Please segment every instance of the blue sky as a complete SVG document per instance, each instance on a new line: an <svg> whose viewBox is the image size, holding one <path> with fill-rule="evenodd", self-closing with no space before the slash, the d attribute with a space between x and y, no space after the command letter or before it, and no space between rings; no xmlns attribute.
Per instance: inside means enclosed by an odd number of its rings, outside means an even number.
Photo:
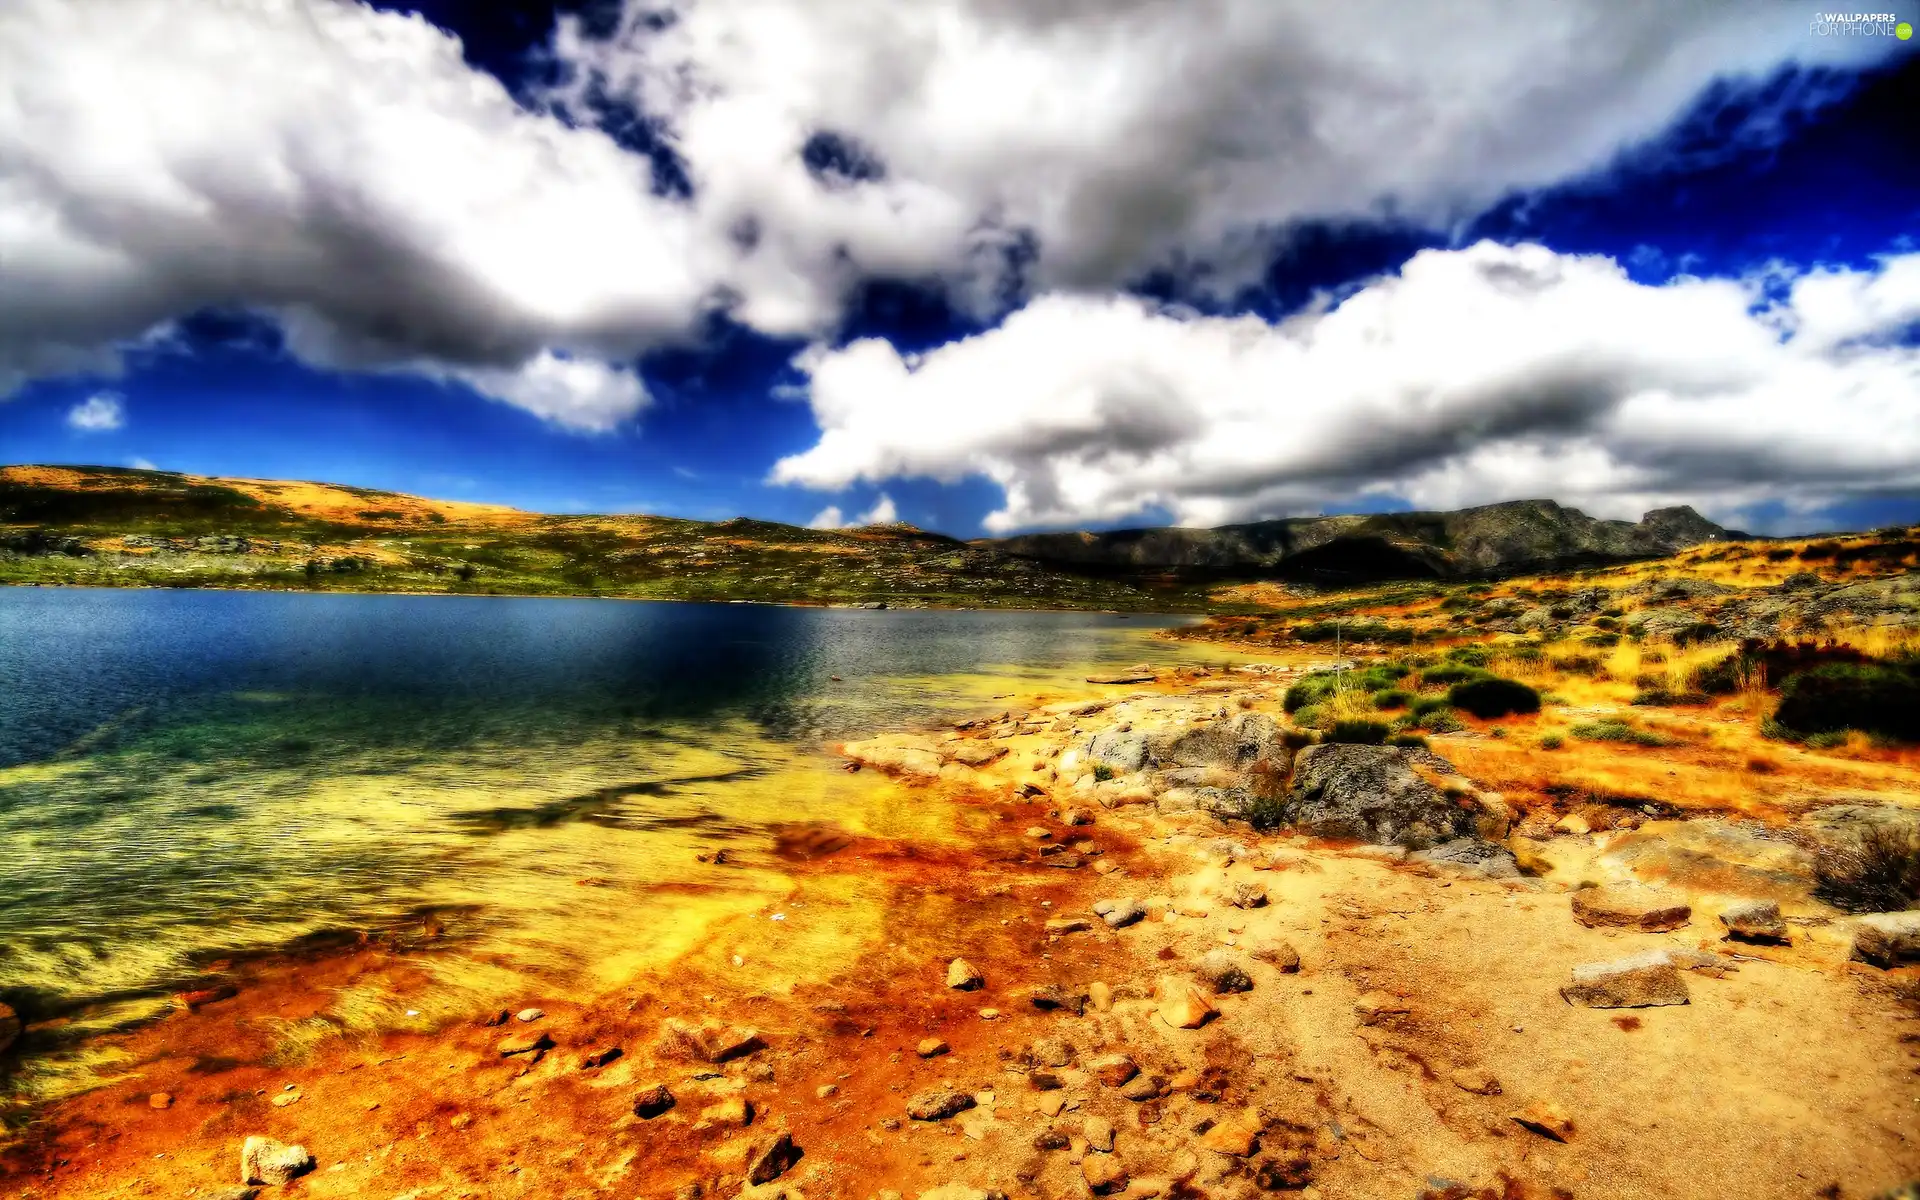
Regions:
<svg viewBox="0 0 1920 1200"><path fill-rule="evenodd" d="M870 512L883 496L904 520L970 537L1022 528L1212 522L1307 512L1450 506L1541 493L1620 516L1672 499L1762 529L1858 526L1920 520L1920 463L1901 461L1920 403L1913 398L1920 305L1888 263L1920 252L1920 56L1888 41L1760 27L1696 33L1727 49L1725 71L1702 70L1676 107L1671 69L1649 67L1641 88L1596 81L1539 105L1567 107L1566 130L1516 104L1460 113L1422 175L1391 163L1393 141L1319 164L1327 147L1265 140L1254 108L1196 103L1176 150L1217 136L1227 165L1187 160L1202 183L1170 194L1144 172L1112 189L1099 182L1165 132L1142 124L1089 153L1079 177L1015 157L968 170L821 126L802 144L803 186L751 192L758 175L699 109L656 111L661 43L682 27L716 18L683 13L653 29L636 7L419 5L420 63L394 67L401 95L463 71L501 81L526 121L613 137L616 159L587 146L581 172L633 162L652 178L635 229L695 214L722 230L746 265L628 296L629 278L600 278L590 260L634 241L623 212L604 229L557 230L502 276L554 291L529 316L433 256L436 200L341 235L387 182L356 176L351 154L301 170L337 172L288 212L258 200L208 233L211 252L151 235L176 213L134 209L141 237L87 223L108 208L72 144L41 149L71 186L49 202L97 245L151 273L101 298L86 290L107 270L49 256L52 292L0 292L0 462L151 464L201 474L311 478L553 511L642 511L807 523L828 507ZM1867 299L1839 319L1849 332L1762 372L1737 366L1742 334L1652 363L1590 331L1561 351L1480 378L1475 363L1434 365L1413 353L1374 383L1316 393L1307 322L1346 303L1409 326L1448 304L1415 297L1522 274L1541 301L1631 327L1633 305L1662 306L1677 279L1740 281L1784 345L1826 319L1795 281L1842 274ZM1819 445L1825 423L1774 409L1758 419L1776 445L1714 435L1716 419L1680 411L1691 387L1713 392L1714 412L1779 406L1786 388L1846 415L1852 445ZM150 146L136 130L111 160L170 165L173 178L223 198L236 189L201 183L156 118ZM1340 113L1336 46L1307 94L1273 82L1272 112ZM847 223L831 203L888 189L897 236ZM522 365L548 351L594 371L562 394L536 389ZM1269 341L1256 366L1234 352L1189 379L1176 364L1203 360L1231 327ZM1524 96L1553 83L1488 50L1487 80ZM1643 408L1677 432L1675 450L1649 449L1626 425ZM835 41L857 76L915 31L885 27L867 58ZM241 130L283 149L350 128ZM622 200L554 192L561 213L608 213ZM1619 269L1561 299L1575 259ZM1585 398L1575 417L1525 398L1565 386ZM636 263L711 256L695 233ZM127 95L73 101L52 71L39 83L70 102L125 111ZM464 192L440 196L451 229L474 219ZM1339 422L1384 423L1362 454ZM81 28L28 30L61 44L104 35ZM1027 366L1054 346L1084 371ZM1485 154L1484 171L1461 178L1447 157ZM797 86L780 101L850 111ZM1326 443L1260 456L1249 440ZM1569 385L1567 362L1618 356ZM1699 311L1717 329L1725 306L1700 288ZM341 29L386 15L340 5ZM952 113L915 113L925 128L952 129ZM312 235L326 262L285 248ZM1618 30L1624 56L1650 31ZM953 163L980 145L953 133ZM1048 212L1057 192L1075 202L1070 217Z"/></svg>

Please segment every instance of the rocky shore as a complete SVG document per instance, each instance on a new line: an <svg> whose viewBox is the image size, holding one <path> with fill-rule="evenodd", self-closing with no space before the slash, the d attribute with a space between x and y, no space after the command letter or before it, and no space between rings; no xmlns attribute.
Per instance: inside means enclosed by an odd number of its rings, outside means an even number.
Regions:
<svg viewBox="0 0 1920 1200"><path fill-rule="evenodd" d="M1322 744L1283 716L1282 697L1307 664L1124 672L1070 695L1020 697L941 731L882 735L843 746L848 769L896 775L907 798L936 791L959 806L971 835L958 847L929 847L824 830L790 845L794 888L784 902L714 930L707 951L614 988L506 998L439 1032L327 1043L296 1063L248 1058L266 1021L313 1010L340 980L397 966L379 947L268 971L129 1038L127 1077L56 1109L5 1160L0 1190L24 1197L185 1196L705 1198L1252 1197L1873 1197L1920 1176L1920 914L1847 915L1815 898L1810 835L1916 819L1904 805L1815 803L1773 826L1683 807L1613 815L1500 794L1456 763L1446 738L1421 746ZM885 903L852 902L838 880L885 881ZM636 924L671 911L636 897Z"/></svg>

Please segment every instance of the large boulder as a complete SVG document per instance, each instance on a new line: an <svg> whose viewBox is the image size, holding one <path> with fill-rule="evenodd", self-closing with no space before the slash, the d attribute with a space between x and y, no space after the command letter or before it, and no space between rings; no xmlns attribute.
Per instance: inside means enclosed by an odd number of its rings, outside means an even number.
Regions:
<svg viewBox="0 0 1920 1200"><path fill-rule="evenodd" d="M1672 931L1686 926L1690 922L1691 908L1683 896L1656 889L1631 886L1591 887L1576 890L1570 898L1570 909L1576 921L1591 928L1615 928L1654 933Z"/></svg>
<svg viewBox="0 0 1920 1200"><path fill-rule="evenodd" d="M303 1145L288 1145L263 1136L251 1136L246 1138L241 1151L242 1184L282 1186L313 1170L316 1161Z"/></svg>
<svg viewBox="0 0 1920 1200"><path fill-rule="evenodd" d="M1483 812L1477 798L1446 760L1419 748L1344 744L1325 744L1306 747L1295 757L1292 784L1285 801L1285 820L1295 828L1311 834L1421 850L1476 835Z"/></svg>
<svg viewBox="0 0 1920 1200"><path fill-rule="evenodd" d="M1652 950L1623 959L1582 965L1574 967L1570 984L1561 989L1562 996L1571 1005L1593 1008L1613 1008L1682 1005L1689 1003L1689 994L1684 979L1666 951Z"/></svg>
<svg viewBox="0 0 1920 1200"><path fill-rule="evenodd" d="M856 762L893 774L927 777L938 776L942 763L939 747L929 738L908 734L885 734L871 739L847 743L843 748L844 753Z"/></svg>
<svg viewBox="0 0 1920 1200"><path fill-rule="evenodd" d="M1136 731L1107 731L1095 734L1089 740L1086 747L1087 757L1093 762L1123 772L1140 771L1150 762L1149 740L1147 733Z"/></svg>
<svg viewBox="0 0 1920 1200"><path fill-rule="evenodd" d="M1853 956L1859 960L1883 967L1892 967L1920 962L1920 912L1902 912L1869 914L1859 918L1854 931Z"/></svg>
<svg viewBox="0 0 1920 1200"><path fill-rule="evenodd" d="M1264 761L1274 773L1284 774L1292 754L1274 720L1266 714L1249 712L1154 737L1154 757L1162 765L1172 767L1212 767L1242 772Z"/></svg>

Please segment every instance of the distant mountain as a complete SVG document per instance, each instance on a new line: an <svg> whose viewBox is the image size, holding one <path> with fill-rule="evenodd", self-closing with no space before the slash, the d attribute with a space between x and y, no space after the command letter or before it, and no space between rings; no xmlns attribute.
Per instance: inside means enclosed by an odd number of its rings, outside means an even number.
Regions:
<svg viewBox="0 0 1920 1200"><path fill-rule="evenodd" d="M1525 500L1451 511L1281 519L1207 529L1176 527L1026 535L978 543L1058 568L1127 577L1159 573L1181 577L1322 579L1439 578L1538 571L1665 556L1704 542L1741 539L1747 535L1723 529L1686 506L1649 511L1639 523L1597 519L1549 500Z"/></svg>

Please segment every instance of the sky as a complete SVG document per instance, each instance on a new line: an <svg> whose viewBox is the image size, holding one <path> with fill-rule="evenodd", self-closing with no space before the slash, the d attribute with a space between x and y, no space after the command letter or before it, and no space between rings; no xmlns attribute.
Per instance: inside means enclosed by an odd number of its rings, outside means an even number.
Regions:
<svg viewBox="0 0 1920 1200"><path fill-rule="evenodd" d="M1856 10L1754 0L1463 0L1445 5L1284 0L600 0L569 3L14 0L0 7L0 461L145 466L203 474L306 478L552 511L634 511L836 525L899 519L962 536L1466 505L1545 496L1612 518L1683 502L1726 524L1768 533L1920 522L1920 40L1920 0Z"/></svg>

